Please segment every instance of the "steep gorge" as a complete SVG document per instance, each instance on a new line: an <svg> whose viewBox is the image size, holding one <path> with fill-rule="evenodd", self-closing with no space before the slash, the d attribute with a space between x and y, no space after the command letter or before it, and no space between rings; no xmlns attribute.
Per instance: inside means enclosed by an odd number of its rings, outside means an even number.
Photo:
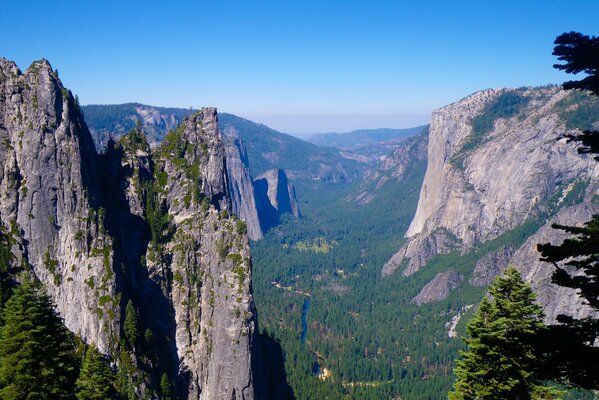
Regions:
<svg viewBox="0 0 599 400"><path fill-rule="evenodd" d="M46 60L36 62L23 74L13 62L0 58L0 188L0 217L2 233L9 237L15 259L14 267L39 279L46 287L67 327L85 341L113 357L127 376L135 397L157 398L159 377L166 373L183 399L243 399L264 398L266 392L261 388L257 397L254 388L265 384L255 380L253 371L260 370L260 380L265 378L264 367L254 355L259 346L251 285L251 265L246 224L231 214L232 203L224 144L219 131L216 109L203 109L186 118L178 128L167 135L162 145L151 149L142 132L134 130L116 143L109 143L105 154L99 155L73 95L64 87ZM138 315L140 338L128 342L123 338L122 326L128 304L132 304Z"/></svg>

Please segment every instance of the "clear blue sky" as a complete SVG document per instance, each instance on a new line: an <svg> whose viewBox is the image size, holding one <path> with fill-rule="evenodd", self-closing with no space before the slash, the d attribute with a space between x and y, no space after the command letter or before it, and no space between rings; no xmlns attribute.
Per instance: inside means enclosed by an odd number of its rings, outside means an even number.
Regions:
<svg viewBox="0 0 599 400"><path fill-rule="evenodd" d="M559 83L567 76L551 68L555 60L551 54L554 38L562 32L574 30L593 35L599 34L599 0L489 1L331 1L287 0L265 1L242 0L196 1L32 1L0 0L0 56L14 60L23 70L35 59L46 58L57 68L65 85L78 95L82 104L138 102L154 105L187 107L216 106L221 110L264 122L288 132L340 131L365 127L404 127L425 121L432 110L484 88Z"/></svg>

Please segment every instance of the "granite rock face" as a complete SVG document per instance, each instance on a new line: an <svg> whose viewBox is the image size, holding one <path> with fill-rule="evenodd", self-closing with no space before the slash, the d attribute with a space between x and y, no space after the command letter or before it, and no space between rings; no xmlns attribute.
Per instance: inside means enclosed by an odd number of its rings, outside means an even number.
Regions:
<svg viewBox="0 0 599 400"><path fill-rule="evenodd" d="M153 152L157 177L166 173L166 183L157 189L159 203L164 205L172 222L167 240L163 243L149 246L146 258L151 269L173 272L173 279L170 299L174 313L176 349L180 363L179 377L187 377L188 399L253 399L253 386L251 364L251 343L256 330L251 283L250 255L245 223L228 215L231 205L225 159L225 149L218 130L216 109L204 109L184 120L181 126L166 137L164 143Z"/></svg>
<svg viewBox="0 0 599 400"><path fill-rule="evenodd" d="M229 183L229 188L232 200L232 212L247 223L248 237L252 240L258 240L263 238L263 232L261 228L255 196L253 182L250 173L248 156L246 148L237 131L233 126L229 125L223 129L223 137L225 142L225 146L227 159L227 170L230 178Z"/></svg>
<svg viewBox="0 0 599 400"><path fill-rule="evenodd" d="M361 205L365 205L371 202L376 196L379 189L388 182L394 182L398 184L405 180L409 173L416 163L426 161L427 157L428 143L428 127L426 127L416 136L410 137L406 139L393 150L392 154L383 158L375 170L369 173L363 178L361 187L357 194L351 196L349 200Z"/></svg>
<svg viewBox="0 0 599 400"><path fill-rule="evenodd" d="M464 279L464 276L459 274L452 270L450 270L445 272L439 273L434 277L432 281L425 285L421 291L412 300L415 304L420 305L445 299L449 296L450 292L458 288L461 283Z"/></svg>
<svg viewBox="0 0 599 400"><path fill-rule="evenodd" d="M26 268L45 285L67 327L83 339L116 359L119 369L126 358L130 360L130 383L138 397L155 399L162 371L166 371L181 399L254 399L253 363L253 342L257 334L256 320L251 287L251 265L246 224L231 214L233 203L224 143L219 132L216 109L208 108L189 116L153 150L141 131L133 130L116 143L108 141L105 154L97 155L93 140L72 94L63 86L47 61L34 62L24 74L13 63L0 58L0 220L3 234L10 235L16 267ZM133 304L138 316L139 330L154 338L155 359L148 358L135 342L123 347L121 324L128 303Z"/></svg>
<svg viewBox="0 0 599 400"><path fill-rule="evenodd" d="M465 255L478 250L481 255L468 278L468 283L475 286L485 286L508 265L514 265L532 285L545 309L548 322L555 321L556 316L563 313L580 317L589 314L590 310L583 305L574 291L559 287L551 283L552 266L540 261L535 244L546 242L560 243L565 237L563 233L551 228L551 223L576 224L586 221L597 208L591 201L598 194L599 166L591 157L578 154L576 146L559 137L576 129L563 119L580 105L580 99L556 87L527 89L495 89L479 92L434 112L429 135L428 164L416 214L408 230L406 244L383 266L382 275L394 273L399 267L404 275L410 275L425 267L434 255L456 252ZM444 298L448 286L438 284L445 275L439 274L415 299ZM481 251L483 245L496 239L508 243L489 252ZM502 110L498 105L507 97L510 101ZM506 106L509 116L501 116Z"/></svg>
<svg viewBox="0 0 599 400"><path fill-rule="evenodd" d="M290 214L297 218L301 217L298 203L296 199L294 186L289 180L284 170L279 169L277 170L269 170L257 177L254 181L254 187L261 227L265 231L279 223L282 214Z"/></svg>
<svg viewBox="0 0 599 400"><path fill-rule="evenodd" d="M470 284L474 286L486 286L490 284L496 276L501 274L509 264L515 250L510 246L505 246L498 250L481 257L476 264L472 276L469 281Z"/></svg>
<svg viewBox="0 0 599 400"><path fill-rule="evenodd" d="M567 130L553 107L568 94L556 88L526 90L520 94L530 99L523 110L512 118L499 118L481 142L473 148L464 149L465 143L472 142L473 132L471 120L482 112L486 107L509 89L495 89L479 92L434 112L429 135L428 164L416 214L407 232L408 241L383 268L383 275L391 274L406 261L404 274L409 275L425 265L432 255L451 251L454 246L430 246L430 239L440 228L454 236L458 250L466 252L478 244L492 239L522 223L546 199L556 192L561 185L593 175L593 161L576 153L576 145L557 139Z"/></svg>
<svg viewBox="0 0 599 400"><path fill-rule="evenodd" d="M23 73L10 61L0 58L0 147L1 173L0 221L16 242L12 250L21 266L29 265L33 273L44 283L67 327L88 342L96 344L103 353L110 350L110 337L119 333L119 306L115 276L112 266L112 239L105 231L103 210L98 206L100 200L100 180L93 141L70 92L64 88L46 60L35 62ZM111 301L99 306L100 296L108 296Z"/></svg>

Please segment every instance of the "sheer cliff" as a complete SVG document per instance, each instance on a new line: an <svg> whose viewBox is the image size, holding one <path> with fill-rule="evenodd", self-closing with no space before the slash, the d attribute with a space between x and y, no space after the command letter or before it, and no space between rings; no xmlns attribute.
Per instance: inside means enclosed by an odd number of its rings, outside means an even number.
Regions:
<svg viewBox="0 0 599 400"><path fill-rule="evenodd" d="M594 101L583 94L565 92L556 87L547 88L495 89L478 92L433 113L429 136L427 169L416 213L407 232L405 245L383 266L383 275L388 275L400 268L403 275L410 275L425 267L436 255L454 253L465 255L476 251L483 256L470 274L469 284L484 285L509 263L515 264L535 287L545 293L560 292L560 296L540 296L551 317L556 315L558 309L582 310L573 292L563 293L550 283L551 267L547 264L540 266L534 246L537 242L559 240L560 233L548 228L555 219L568 224L583 222L580 216L594 207L591 200L597 192L599 171L594 161L577 153L575 145L559 138L567 131L589 128L599 117L588 111L590 103ZM480 250L484 243L497 243L501 241L507 244L485 255ZM529 241L510 244L508 238L516 233Z"/></svg>
<svg viewBox="0 0 599 400"><path fill-rule="evenodd" d="M166 375L183 399L253 399L255 382L253 376L253 354L257 331L251 284L251 265L246 224L231 214L232 202L225 147L219 131L216 109L206 108L186 117L178 127L167 135L161 145L152 150L141 130L134 130L116 142L108 141L106 152L99 156L74 96L64 87L47 61L34 62L23 74L11 61L0 59L0 184L0 218L2 234L9 236L16 268L37 278L45 285L68 329L114 358L131 397L158 398L160 377ZM136 313L136 335L123 335L123 323L128 313Z"/></svg>

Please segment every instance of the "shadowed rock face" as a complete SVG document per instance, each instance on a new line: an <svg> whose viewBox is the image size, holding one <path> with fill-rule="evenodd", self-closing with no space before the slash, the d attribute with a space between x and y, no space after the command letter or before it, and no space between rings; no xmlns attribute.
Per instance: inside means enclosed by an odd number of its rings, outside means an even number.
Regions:
<svg viewBox="0 0 599 400"><path fill-rule="evenodd" d="M227 169L229 176L229 188L232 200L232 212L247 223L248 237L253 240L258 240L263 238L263 234L259 218L252 179L250 173L249 162L245 145L235 128L230 125L224 128L223 133L227 158Z"/></svg>
<svg viewBox="0 0 599 400"><path fill-rule="evenodd" d="M408 240L397 253L386 263L382 271L384 276L395 272L400 266L402 274L409 275L426 266L434 255L458 251L465 255L481 244L524 224L527 220L549 215L549 221L542 220L538 232L533 234L520 248L503 248L480 258L468 283L478 286L486 285L509 264L515 265L539 293L539 300L545 307L549 321L562 312L582 316L589 311L581 306L574 292L555 286L550 281L552 266L538 261L537 243L556 240L564 235L550 228L551 222L556 219L567 224L580 223L590 218L590 213L585 220L582 210L591 206L591 197L597 193L599 168L591 158L577 153L576 145L559 137L569 131L563 119L564 113L570 112L578 106L569 93L555 87L531 89L496 89L479 92L434 112L429 135L427 171L421 191L417 211L406 235ZM522 99L518 108L510 110L509 116L491 118L491 110L506 96ZM579 196L583 204L573 205L565 200L577 185L583 188ZM472 127L481 121L488 124L486 129ZM429 286L427 299L435 296L429 290L436 286ZM445 291L445 285L440 285L439 295Z"/></svg>
<svg viewBox="0 0 599 400"><path fill-rule="evenodd" d="M133 366L144 373L130 378L139 397L156 398L161 371L165 368L183 399L254 399L254 385L264 390L265 382L255 382L253 368L264 368L259 359L253 362L253 344L257 331L251 284L250 252L244 223L229 214L233 203L225 148L219 132L216 109L208 108L191 115L153 151L140 132L125 135L117 144L109 143L105 154L99 156L73 97L63 86L46 60L36 62L23 74L14 63L0 58L0 221L3 231L14 239L15 268L28 266L32 274L44 283L67 327L87 342L118 359L123 350L120 343L120 325L127 302L132 301L139 315L140 329L152 329L158 366L134 354L128 355Z"/></svg>
<svg viewBox="0 0 599 400"><path fill-rule="evenodd" d="M555 323L558 314L564 314L579 318L583 318L592 315L597 318L597 313L584 303L580 297L576 294L576 290L555 285L550 281L555 268L550 264L539 260L539 254L537 250L537 244L550 242L557 245L570 236L561 231L552 228L551 225L555 223L565 225L579 225L590 220L593 214L597 212L597 207L589 204L581 204L563 208L556 216L548 221L518 249L509 263L516 266L526 281L531 283L540 303L544 306L546 323ZM589 187L590 191L597 193L599 186L595 183L594 187Z"/></svg>
<svg viewBox="0 0 599 400"><path fill-rule="evenodd" d="M295 189L285 173L281 168L277 170L270 170L261 175L254 180L254 186L260 222L263 232L280 223L280 215L287 213L292 215L296 218L300 217L299 207L295 195Z"/></svg>

